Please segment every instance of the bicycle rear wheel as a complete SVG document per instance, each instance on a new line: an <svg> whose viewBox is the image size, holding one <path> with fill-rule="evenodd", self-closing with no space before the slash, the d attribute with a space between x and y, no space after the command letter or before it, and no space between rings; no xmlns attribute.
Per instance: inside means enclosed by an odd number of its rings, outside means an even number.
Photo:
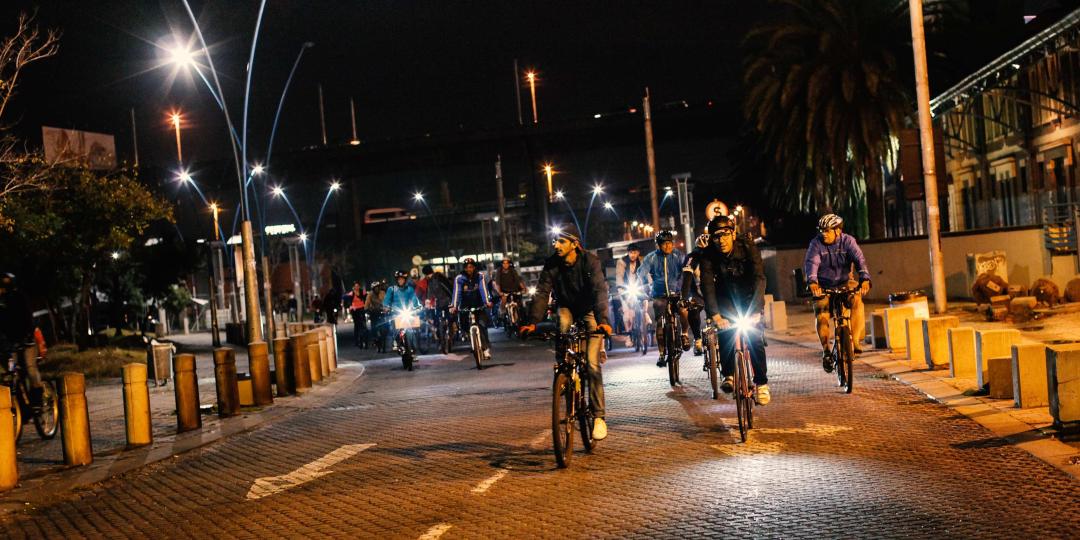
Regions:
<svg viewBox="0 0 1080 540"><path fill-rule="evenodd" d="M573 429L571 416L574 404L574 394L573 383L570 377L564 373L556 373L553 383L552 408L552 429L553 447L558 467L565 468L569 466L572 456Z"/></svg>
<svg viewBox="0 0 1080 540"><path fill-rule="evenodd" d="M587 378L581 378L581 390L576 396L576 404L575 411L578 422L578 427L582 440L583 445L586 452L590 453L595 449L596 443L592 436L593 418L592 412L588 402L589 388Z"/></svg>
<svg viewBox="0 0 1080 540"><path fill-rule="evenodd" d="M14 390L11 394L11 411L13 418L14 438L14 442L18 443L22 433L23 423L22 406Z"/></svg>
<svg viewBox="0 0 1080 540"><path fill-rule="evenodd" d="M845 387L845 393L852 394L854 377L853 368L854 350L850 330L848 327L841 327L838 331L838 339L840 354L837 358L837 372L843 372L843 378L840 384Z"/></svg>
<svg viewBox="0 0 1080 540"><path fill-rule="evenodd" d="M49 381L43 381L42 403L40 411L35 412L33 420L36 430L41 438L47 440L54 438L58 430L58 419L59 413L57 393L53 384Z"/></svg>

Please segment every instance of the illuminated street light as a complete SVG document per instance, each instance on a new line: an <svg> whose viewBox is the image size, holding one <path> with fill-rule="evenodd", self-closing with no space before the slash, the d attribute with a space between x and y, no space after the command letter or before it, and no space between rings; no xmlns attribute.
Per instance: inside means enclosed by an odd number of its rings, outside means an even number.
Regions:
<svg viewBox="0 0 1080 540"><path fill-rule="evenodd" d="M531 99L534 124L538 124L537 100L535 83L537 78L535 71L530 71L525 74L530 87Z"/></svg>
<svg viewBox="0 0 1080 540"><path fill-rule="evenodd" d="M565 195L563 191L559 190L554 193L554 198L558 200L564 199Z"/></svg>
<svg viewBox="0 0 1080 540"><path fill-rule="evenodd" d="M178 177L178 180L185 183L192 183L193 179L191 175L186 171L181 171Z"/></svg>
<svg viewBox="0 0 1080 540"><path fill-rule="evenodd" d="M264 167L260 164L256 164L252 169L252 171L251 171L253 175L262 175L265 171Z"/></svg>
<svg viewBox="0 0 1080 540"><path fill-rule="evenodd" d="M336 191L341 188L341 184L337 181L333 181L330 186L330 190L331 192Z"/></svg>
<svg viewBox="0 0 1080 540"><path fill-rule="evenodd" d="M550 231L552 235L558 235L562 232L562 228L559 226L550 226Z"/></svg>
<svg viewBox="0 0 1080 540"><path fill-rule="evenodd" d="M422 192L415 192L413 196L414 201L419 202L421 203L425 201L424 196Z"/></svg>
<svg viewBox="0 0 1080 540"><path fill-rule="evenodd" d="M182 68L190 67L194 65L194 55L188 46L177 45L167 50L168 58L168 62Z"/></svg>
<svg viewBox="0 0 1080 540"><path fill-rule="evenodd" d="M111 258L114 260L116 260L120 258L120 253L117 251L113 251L111 254Z"/></svg>
<svg viewBox="0 0 1080 540"><path fill-rule="evenodd" d="M305 233L300 233L298 237L301 242L306 242L307 238L307 234Z"/></svg>
<svg viewBox="0 0 1080 540"><path fill-rule="evenodd" d="M554 172L552 164L548 163L544 165L543 169L546 176L547 185L547 189L549 197L549 201L553 199L553 176Z"/></svg>
<svg viewBox="0 0 1080 540"><path fill-rule="evenodd" d="M272 189L272 194L275 196L279 197L284 196L284 191L282 187L278 186L277 186Z"/></svg>
<svg viewBox="0 0 1080 540"><path fill-rule="evenodd" d="M182 117L178 111L173 111L169 117L170 121L174 126L179 166L183 166L181 138L181 125Z"/></svg>
<svg viewBox="0 0 1080 540"><path fill-rule="evenodd" d="M610 210L613 211L614 209L614 207L612 203L610 202L604 202L603 206L606 210Z"/></svg>
<svg viewBox="0 0 1080 540"><path fill-rule="evenodd" d="M603 186L598 184L593 187L593 188L592 192L594 197L595 196L599 196L599 195L603 194Z"/></svg>

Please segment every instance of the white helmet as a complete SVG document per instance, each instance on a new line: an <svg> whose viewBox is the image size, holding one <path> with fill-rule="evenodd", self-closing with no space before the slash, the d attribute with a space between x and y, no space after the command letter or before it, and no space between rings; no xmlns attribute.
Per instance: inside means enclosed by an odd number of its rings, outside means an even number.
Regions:
<svg viewBox="0 0 1080 540"><path fill-rule="evenodd" d="M819 219L817 227L819 231L825 231L840 227L843 225L843 218L835 214L830 213L823 216Z"/></svg>

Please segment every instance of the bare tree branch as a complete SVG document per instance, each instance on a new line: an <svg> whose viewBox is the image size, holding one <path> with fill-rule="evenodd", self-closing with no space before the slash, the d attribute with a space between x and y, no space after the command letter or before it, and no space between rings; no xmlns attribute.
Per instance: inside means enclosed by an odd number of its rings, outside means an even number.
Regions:
<svg viewBox="0 0 1080 540"><path fill-rule="evenodd" d="M43 34L39 27L34 24L35 14L28 14L24 12L19 15L17 28L14 34L3 38L0 42L0 121L2 121L7 105L16 92L19 77L23 69L30 64L56 55L59 51L59 42L61 34L58 30L50 29Z"/></svg>

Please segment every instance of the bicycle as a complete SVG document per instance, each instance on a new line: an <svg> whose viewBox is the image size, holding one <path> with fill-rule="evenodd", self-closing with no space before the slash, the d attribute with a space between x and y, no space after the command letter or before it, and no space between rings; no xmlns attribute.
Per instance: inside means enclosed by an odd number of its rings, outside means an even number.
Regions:
<svg viewBox="0 0 1080 540"><path fill-rule="evenodd" d="M576 422L586 453L592 453L599 442L592 437L592 429L595 418L592 412L589 388L588 365L588 343L591 336L606 335L603 331L588 331L581 322L576 322L565 332L558 332L552 323L537 324L536 339L547 340L556 339L556 358L552 391L552 422L553 448L558 468L568 468L573 454L573 429Z"/></svg>
<svg viewBox="0 0 1080 540"><path fill-rule="evenodd" d="M467 314L469 326L467 332L467 336L472 354L474 358L476 367L479 371L483 369L484 353L485 353L484 344L482 333L478 320L477 313L486 309L486 307L475 307L471 308L459 308L460 313Z"/></svg>
<svg viewBox="0 0 1080 540"><path fill-rule="evenodd" d="M733 393L736 405L741 442L747 442L748 430L753 429L753 408L755 401L754 394L756 386L753 382L753 372L749 352L745 340L746 336L754 327L754 322L749 317L742 317L733 322L733 329L735 333L735 368Z"/></svg>
<svg viewBox="0 0 1080 540"><path fill-rule="evenodd" d="M520 313L521 293L508 293L506 296L506 301L503 307L505 313L503 317L504 328L508 337L512 337L517 331L520 321Z"/></svg>
<svg viewBox="0 0 1080 540"><path fill-rule="evenodd" d="M21 436L24 422L30 416L40 439L47 440L54 438L58 430L59 402L55 388L51 381L41 381L40 399L32 399L35 393L30 372L36 371L39 358L35 353L37 349L36 344L30 343L20 350L9 354L5 372L0 379L0 383L10 388L12 400L11 411L14 422L14 440L17 442Z"/></svg>
<svg viewBox="0 0 1080 540"><path fill-rule="evenodd" d="M839 386L844 387L847 394L852 393L854 376L853 372L854 352L854 343L850 326L851 308L856 291L847 287L822 289L822 295L815 297L815 301L828 296L830 318L833 322L833 337L832 352Z"/></svg>
<svg viewBox="0 0 1080 540"><path fill-rule="evenodd" d="M665 356L669 377L669 382L672 387L681 384L679 368L679 363L682 353L682 327L681 318L675 310L683 304L681 298L676 295L665 296L666 302L666 307L664 311L657 314L656 326L658 334L663 335L664 349L661 354Z"/></svg>
<svg viewBox="0 0 1080 540"><path fill-rule="evenodd" d="M704 369L708 372L712 391L712 399L718 400L720 395L718 384L719 375L718 373L720 362L718 333L719 329L712 320L709 320L702 332L702 337L704 348Z"/></svg>
<svg viewBox="0 0 1080 540"><path fill-rule="evenodd" d="M395 331L395 348L401 357L403 368L407 371L412 371L416 353L412 343L413 341L412 337L422 325L415 309L406 309L404 310L396 310L393 315L393 323Z"/></svg>

